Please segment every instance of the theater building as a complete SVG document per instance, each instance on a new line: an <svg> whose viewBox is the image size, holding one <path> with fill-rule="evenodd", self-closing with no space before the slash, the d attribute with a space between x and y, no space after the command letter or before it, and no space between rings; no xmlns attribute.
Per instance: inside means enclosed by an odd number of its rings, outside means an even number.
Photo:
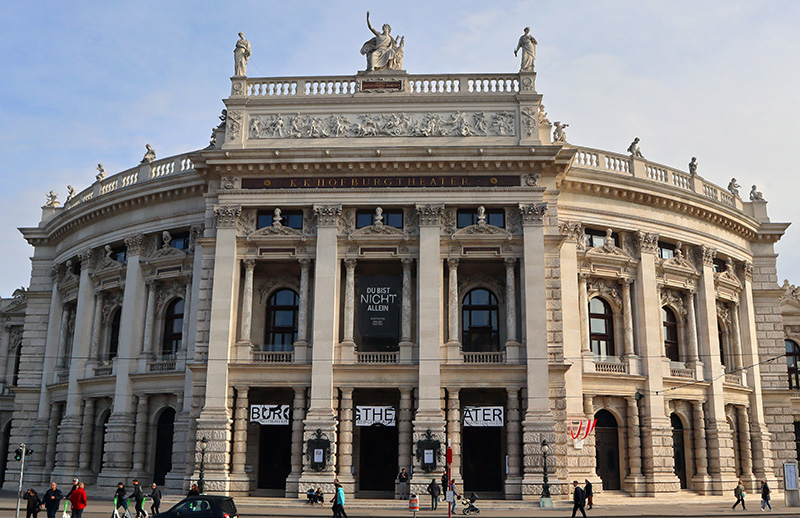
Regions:
<svg viewBox="0 0 800 518"><path fill-rule="evenodd" d="M232 78L226 114L209 148L161 159L150 156L128 170L103 176L60 206L49 201L38 224L20 230L34 248L30 285L3 305L0 418L5 445L25 442L33 447L26 476L32 483L79 478L106 487L134 477L179 489L198 479L202 456L206 489L238 495L302 495L308 487L331 489L334 476L356 497L394 497L398 470L413 471L412 488L418 492L442 473L445 445L453 447L453 475L463 489L498 499L537 498L542 486L542 442L547 440L551 491L562 494L573 479L592 479L598 488L648 496L687 489L702 494L728 494L740 477L751 492L762 478L778 484L782 460L796 457L795 418L782 409L797 408L797 366L782 355L800 334L800 303L779 288L773 247L789 224L770 222L765 201L747 201L697 175L628 154L577 146L547 119L533 73L412 75L398 69L332 77ZM597 426L582 445L573 440L569 430L596 418ZM9 455L4 488L15 488L19 466ZM780 306L796 309L791 326L784 327Z"/></svg>

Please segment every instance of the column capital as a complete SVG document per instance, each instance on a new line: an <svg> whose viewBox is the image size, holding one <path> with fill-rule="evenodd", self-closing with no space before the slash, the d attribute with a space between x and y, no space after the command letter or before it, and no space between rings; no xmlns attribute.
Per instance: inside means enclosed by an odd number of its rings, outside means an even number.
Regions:
<svg viewBox="0 0 800 518"><path fill-rule="evenodd" d="M504 259L504 263L507 270L514 267L517 261L517 257L508 257Z"/></svg>
<svg viewBox="0 0 800 518"><path fill-rule="evenodd" d="M643 253L649 253L656 254L658 251L658 243L659 235L655 233L651 233L639 231L638 230L637 235L640 251Z"/></svg>
<svg viewBox="0 0 800 518"><path fill-rule="evenodd" d="M446 259L449 270L455 270L459 267L460 260L459 258L448 258Z"/></svg>
<svg viewBox="0 0 800 518"><path fill-rule="evenodd" d="M302 258L298 260L302 268L307 268L309 267L311 263L311 259L309 258Z"/></svg>
<svg viewBox="0 0 800 518"><path fill-rule="evenodd" d="M631 287L630 286L634 281L634 279L632 278L621 278L620 281L623 287L627 288Z"/></svg>
<svg viewBox="0 0 800 518"><path fill-rule="evenodd" d="M701 245L700 247L703 266L713 267L713 262L716 257L717 250L715 248L706 246L707 245Z"/></svg>
<svg viewBox="0 0 800 518"><path fill-rule="evenodd" d="M314 213L317 218L317 227L338 227L338 219L342 211L341 203L336 205L314 205L313 209Z"/></svg>
<svg viewBox="0 0 800 518"><path fill-rule="evenodd" d="M136 234L125 238L124 241L126 247L127 255L130 256L135 255L139 255L143 251L144 237L142 234Z"/></svg>
<svg viewBox="0 0 800 518"><path fill-rule="evenodd" d="M244 385L239 386L238 384L235 388L240 398L243 397L247 397L249 392L249 386L245 385Z"/></svg>
<svg viewBox="0 0 800 518"><path fill-rule="evenodd" d="M353 387L339 387L340 392L341 390L342 398L345 399L352 399L353 391Z"/></svg>
<svg viewBox="0 0 800 518"><path fill-rule="evenodd" d="M413 258L410 258L406 257L401 259L401 262L404 268L410 268L413 264Z"/></svg>
<svg viewBox="0 0 800 518"><path fill-rule="evenodd" d="M584 239L583 241L584 230L581 222L559 221L558 225L559 233L565 237L567 241L574 242L577 244L579 249L583 249Z"/></svg>
<svg viewBox="0 0 800 518"><path fill-rule="evenodd" d="M248 258L250 259L243 259L242 261L247 271L253 271L256 264L256 260L254 259Z"/></svg>
<svg viewBox="0 0 800 518"><path fill-rule="evenodd" d="M521 217L523 226L540 225L543 223L543 218L547 211L548 207L546 203L534 204L527 204L519 203L518 207Z"/></svg>
<svg viewBox="0 0 800 518"><path fill-rule="evenodd" d="M444 203L438 204L417 204L415 208L418 216L420 226L439 226L444 209Z"/></svg>
<svg viewBox="0 0 800 518"><path fill-rule="evenodd" d="M746 261L742 262L742 267L745 279L749 281L752 281L754 271L754 267L752 263L749 261Z"/></svg>
<svg viewBox="0 0 800 518"><path fill-rule="evenodd" d="M236 228L237 222L241 212L241 206L214 205L214 212L217 219L217 228Z"/></svg>
<svg viewBox="0 0 800 518"><path fill-rule="evenodd" d="M357 263L357 259L353 258L348 258L344 260L345 265L348 271L351 271L355 269Z"/></svg>
<svg viewBox="0 0 800 518"><path fill-rule="evenodd" d="M80 253L78 257L81 265L81 270L88 269L91 267L94 254L94 250L91 248L87 248Z"/></svg>

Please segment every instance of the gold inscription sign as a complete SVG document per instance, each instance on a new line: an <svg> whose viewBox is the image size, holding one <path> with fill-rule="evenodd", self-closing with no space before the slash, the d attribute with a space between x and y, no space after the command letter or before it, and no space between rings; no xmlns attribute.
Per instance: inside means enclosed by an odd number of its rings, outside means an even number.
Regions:
<svg viewBox="0 0 800 518"><path fill-rule="evenodd" d="M400 91L402 87L401 81L362 81L362 91L383 90Z"/></svg>
<svg viewBox="0 0 800 518"><path fill-rule="evenodd" d="M242 178L241 184L243 189L307 189L354 188L396 188L483 187L507 187L520 186L520 177L513 175L489 175L477 176L455 175L442 175L438 176L390 176L326 177L306 177Z"/></svg>

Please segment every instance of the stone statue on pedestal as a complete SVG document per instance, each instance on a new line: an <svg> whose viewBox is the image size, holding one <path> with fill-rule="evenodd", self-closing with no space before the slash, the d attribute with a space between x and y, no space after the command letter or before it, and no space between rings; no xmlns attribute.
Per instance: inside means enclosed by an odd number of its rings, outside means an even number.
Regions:
<svg viewBox="0 0 800 518"><path fill-rule="evenodd" d="M73 186L71 185L67 185L68 194L66 199L66 203L70 201L76 196L76 192Z"/></svg>
<svg viewBox="0 0 800 518"><path fill-rule="evenodd" d="M524 34L519 38L517 47L515 48L514 52L515 58L521 48L522 54L520 67L520 71L534 71L535 50L537 43L536 39L530 35L530 27L524 27Z"/></svg>
<svg viewBox="0 0 800 518"><path fill-rule="evenodd" d="M106 175L106 172L104 168L103 164L98 164L96 169L98 170L98 174L96 176L96 181L100 181L104 179Z"/></svg>
<svg viewBox="0 0 800 518"><path fill-rule="evenodd" d="M237 42L234 51L235 71L233 76L242 77L246 76L246 68L248 60L251 54L251 47L249 41L244 36L244 32L238 33L240 39Z"/></svg>
<svg viewBox="0 0 800 518"><path fill-rule="evenodd" d="M738 197L740 196L739 189L742 187L737 182L736 178L732 178L727 187L728 190L733 196Z"/></svg>
<svg viewBox="0 0 800 518"><path fill-rule="evenodd" d="M688 166L689 170L689 173L693 176L695 176L697 172L697 161L696 157L692 157L690 162Z"/></svg>
<svg viewBox="0 0 800 518"><path fill-rule="evenodd" d="M758 201L766 201L763 197L762 193L759 191L757 191L757 186L753 185L750 192L749 197L751 202Z"/></svg>
<svg viewBox="0 0 800 518"><path fill-rule="evenodd" d="M627 150L631 155L633 157L639 157L643 158L643 155L640 149L639 144L640 139L636 136L635 138Z"/></svg>
<svg viewBox="0 0 800 518"><path fill-rule="evenodd" d="M154 150L150 144L146 144L146 152L143 157L143 158L140 163L149 163L153 162L156 158L156 154Z"/></svg>
<svg viewBox="0 0 800 518"><path fill-rule="evenodd" d="M563 123L559 121L555 121L554 124L555 127L553 135L553 142L566 142L566 135L564 129L570 125Z"/></svg>
<svg viewBox="0 0 800 518"><path fill-rule="evenodd" d="M49 207L53 208L59 206L58 197L58 196L55 192L51 190L46 196L46 200L45 207Z"/></svg>
<svg viewBox="0 0 800 518"><path fill-rule="evenodd" d="M379 70L401 70L402 68L404 37L395 38L391 36L391 26L388 24L383 24L381 34L371 25L369 11L367 11L367 23L369 30L376 36L363 44L360 53L366 56L367 60L367 72Z"/></svg>

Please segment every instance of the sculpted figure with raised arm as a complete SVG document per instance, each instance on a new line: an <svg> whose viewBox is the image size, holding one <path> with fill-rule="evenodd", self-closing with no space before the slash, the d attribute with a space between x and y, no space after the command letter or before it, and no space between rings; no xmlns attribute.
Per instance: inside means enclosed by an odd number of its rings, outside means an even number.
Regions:
<svg viewBox="0 0 800 518"><path fill-rule="evenodd" d="M367 67L366 71L385 70L400 70L402 67L402 62L404 38L393 38L391 35L391 26L388 24L384 24L380 33L371 25L369 11L367 11L367 25L369 29L375 36L363 44L360 53L366 56L367 60Z"/></svg>
<svg viewBox="0 0 800 518"><path fill-rule="evenodd" d="M531 29L528 27L524 27L524 34L519 38L517 46L514 51L514 55L517 56L520 49L522 50L522 54L520 67L520 71L534 71L535 50L537 42L535 38L529 34Z"/></svg>
<svg viewBox="0 0 800 518"><path fill-rule="evenodd" d="M238 33L240 39L237 42L234 50L235 66L235 76L240 77L246 76L246 70L247 62L251 54L251 47L249 41L244 36L244 32Z"/></svg>

